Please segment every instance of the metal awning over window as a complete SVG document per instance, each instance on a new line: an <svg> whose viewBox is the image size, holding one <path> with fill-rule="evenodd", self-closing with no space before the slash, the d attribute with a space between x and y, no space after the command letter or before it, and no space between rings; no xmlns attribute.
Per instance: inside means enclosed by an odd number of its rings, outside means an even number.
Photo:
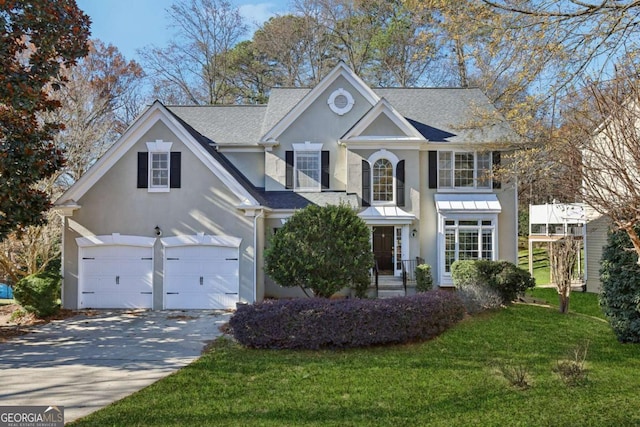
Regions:
<svg viewBox="0 0 640 427"><path fill-rule="evenodd" d="M436 194L434 198L436 205L437 212L442 214L457 213L500 213L502 209L496 194L470 194Z"/></svg>

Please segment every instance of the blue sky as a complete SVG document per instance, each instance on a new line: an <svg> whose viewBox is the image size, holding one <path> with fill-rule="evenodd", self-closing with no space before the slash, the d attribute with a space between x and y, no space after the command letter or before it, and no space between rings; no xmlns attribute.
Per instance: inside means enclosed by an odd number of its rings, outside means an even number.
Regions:
<svg viewBox="0 0 640 427"><path fill-rule="evenodd" d="M92 38L97 38L108 44L115 45L127 59L139 60L136 50L151 45L164 46L174 30L168 27L170 23L166 11L175 0L76 0L79 8L91 17ZM288 0L230 0L237 7L250 26L250 34L255 28L254 23L261 23L275 14L282 14L288 10Z"/></svg>

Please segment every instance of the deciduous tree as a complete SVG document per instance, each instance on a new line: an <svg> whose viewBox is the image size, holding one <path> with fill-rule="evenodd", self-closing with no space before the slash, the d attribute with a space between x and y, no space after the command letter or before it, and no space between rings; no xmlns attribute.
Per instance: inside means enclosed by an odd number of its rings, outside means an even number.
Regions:
<svg viewBox="0 0 640 427"><path fill-rule="evenodd" d="M571 236L567 236L562 239L552 243L550 257L551 276L555 284L559 297L559 311L564 314L568 313L571 289L571 285L573 278L579 251L581 250L581 241L576 239Z"/></svg>
<svg viewBox="0 0 640 427"><path fill-rule="evenodd" d="M50 115L52 119L66 123L65 129L58 133L54 139L56 146L65 152L66 166L60 171L63 179L57 182L64 189L81 177L87 170L126 129L140 112L143 105L140 87L143 76L142 68L134 61L127 61L117 48L111 45L106 45L99 40L91 40L88 55L78 61L77 65L63 70L67 83L52 96L60 102L61 107Z"/></svg>
<svg viewBox="0 0 640 427"><path fill-rule="evenodd" d="M616 227L627 233L640 262L640 236L637 231L640 224L640 85L637 76L637 66L633 63L620 67L616 78L606 83L593 83L585 87L585 101L565 113L565 125L554 144L568 151L579 147L582 161L564 165L581 178L581 196L584 202L601 214L609 217Z"/></svg>
<svg viewBox="0 0 640 427"><path fill-rule="evenodd" d="M163 101L171 103L206 104L233 103L233 95L227 79L229 71L229 67L227 55L246 33L247 28L237 8L226 0L179 0L168 9L173 26L177 31L176 37L171 40L168 47L153 47L139 52L154 82L156 96Z"/></svg>

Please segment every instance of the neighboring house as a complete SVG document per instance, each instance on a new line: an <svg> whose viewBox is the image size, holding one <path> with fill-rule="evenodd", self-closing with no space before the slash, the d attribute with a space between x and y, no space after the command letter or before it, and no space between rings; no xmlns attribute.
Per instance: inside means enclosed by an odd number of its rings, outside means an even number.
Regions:
<svg viewBox="0 0 640 427"><path fill-rule="evenodd" d="M339 64L314 89L273 88L267 106L165 106L158 101L149 107L95 165L55 203L64 218L63 249L63 305L67 308L103 308L136 307L163 309L235 307L235 302L300 295L299 290L281 287L271 282L263 273L263 253L269 238L295 210L312 203L320 205L350 203L372 230L372 247L380 269L395 277L401 274L403 261L421 258L433 267L435 285L451 287L450 266L457 259L489 258L517 261L517 197L514 183L500 183L490 178L491 169L500 161L500 152L486 149L515 137L503 120L484 126L468 126L479 117L496 113L486 97L478 89L371 89L344 64Z"/></svg>
<svg viewBox="0 0 640 427"><path fill-rule="evenodd" d="M566 238L571 237L580 241L580 246L576 255L577 261L572 286L585 286L588 276L584 268L585 261L583 253L586 242L587 209L583 203L559 203L554 200L552 204L536 205L529 205L528 265L530 274L534 276L534 247L541 243L546 244L547 255L551 266L552 244ZM550 271L549 282L554 283L553 271Z"/></svg>
<svg viewBox="0 0 640 427"><path fill-rule="evenodd" d="M600 270L603 251L608 242L608 234L612 227L611 219L598 213L592 208L587 205L586 212L587 219L584 249L585 269L585 283L587 292L599 293L601 289Z"/></svg>

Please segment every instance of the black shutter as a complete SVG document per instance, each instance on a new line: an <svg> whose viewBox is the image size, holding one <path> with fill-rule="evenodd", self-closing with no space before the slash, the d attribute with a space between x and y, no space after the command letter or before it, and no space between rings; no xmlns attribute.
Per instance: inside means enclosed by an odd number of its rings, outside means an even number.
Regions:
<svg viewBox="0 0 640 427"><path fill-rule="evenodd" d="M137 171L137 188L148 188L148 152L138 152Z"/></svg>
<svg viewBox="0 0 640 427"><path fill-rule="evenodd" d="M370 206L371 198L371 170L369 162L365 160L362 160L362 206Z"/></svg>
<svg viewBox="0 0 640 427"><path fill-rule="evenodd" d="M428 151L428 188L433 189L437 188L438 174L438 167L437 169L438 164L437 151Z"/></svg>
<svg viewBox="0 0 640 427"><path fill-rule="evenodd" d="M494 171L500 167L501 157L501 153L498 151L493 151L492 154L492 167ZM493 177L493 188L496 189L500 189L501 187L501 181L495 177Z"/></svg>
<svg viewBox="0 0 640 427"><path fill-rule="evenodd" d="M181 152L170 152L170 188L181 188Z"/></svg>
<svg viewBox="0 0 640 427"><path fill-rule="evenodd" d="M329 189L330 185L330 178L329 161L329 157L330 151L322 151L321 156L321 184L323 189Z"/></svg>
<svg viewBox="0 0 640 427"><path fill-rule="evenodd" d="M294 185L293 179L294 151L286 151L285 155L286 167L285 188L289 189L293 189Z"/></svg>
<svg viewBox="0 0 640 427"><path fill-rule="evenodd" d="M403 160L397 163L396 170L396 188L397 206L404 207L405 205L405 161Z"/></svg>

